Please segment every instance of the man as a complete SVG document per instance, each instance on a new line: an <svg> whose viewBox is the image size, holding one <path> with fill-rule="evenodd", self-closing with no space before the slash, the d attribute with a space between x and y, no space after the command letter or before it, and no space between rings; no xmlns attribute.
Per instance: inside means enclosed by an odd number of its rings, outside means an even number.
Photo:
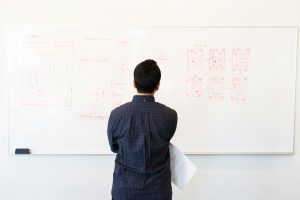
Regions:
<svg viewBox="0 0 300 200"><path fill-rule="evenodd" d="M114 109L111 113L108 124L108 137L111 150L116 153L115 166L113 177L112 196L113 200L172 200L171 174L170 167L169 144L175 132L177 124L177 113L172 109L162 104L155 102L154 94L159 89L161 74L160 70L157 64L154 60L146 60L136 66L134 73L134 85L137 90L137 94L133 97L132 101Z"/></svg>

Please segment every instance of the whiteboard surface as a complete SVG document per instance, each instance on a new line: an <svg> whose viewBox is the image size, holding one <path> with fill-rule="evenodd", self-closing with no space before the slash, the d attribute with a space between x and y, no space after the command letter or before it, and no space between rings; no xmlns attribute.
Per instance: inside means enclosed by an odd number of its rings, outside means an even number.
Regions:
<svg viewBox="0 0 300 200"><path fill-rule="evenodd" d="M156 100L173 108L178 112L179 119L176 134L172 142L186 153L293 153L297 40L297 29L293 27L217 27L213 28L187 27L118 28L87 27L17 27L6 29L6 65L8 73L9 89L9 136L10 154L17 148L30 148L34 154L95 154L110 153L106 133L106 126L109 113L113 108L131 100L135 92L132 86L132 74L135 66L144 59L151 58L157 60L162 72L161 86L156 96Z"/></svg>

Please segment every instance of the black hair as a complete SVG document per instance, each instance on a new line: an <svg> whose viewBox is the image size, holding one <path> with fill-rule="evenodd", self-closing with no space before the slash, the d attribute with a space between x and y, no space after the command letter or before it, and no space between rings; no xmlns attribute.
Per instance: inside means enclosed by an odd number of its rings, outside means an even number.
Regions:
<svg viewBox="0 0 300 200"><path fill-rule="evenodd" d="M149 59L147 60L146 60L137 65L134 71L134 80L136 88L139 93L153 93L159 83L161 78L161 72L156 62L156 61Z"/></svg>

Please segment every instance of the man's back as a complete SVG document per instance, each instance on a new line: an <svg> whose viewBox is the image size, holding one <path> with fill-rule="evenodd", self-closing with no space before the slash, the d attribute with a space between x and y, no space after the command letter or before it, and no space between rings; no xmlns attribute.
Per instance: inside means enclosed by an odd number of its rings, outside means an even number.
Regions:
<svg viewBox="0 0 300 200"><path fill-rule="evenodd" d="M141 96L137 95L133 97L132 102L122 105L111 112L108 127L108 135L110 144L112 151L117 153L115 164L115 169L112 193L113 199L123 199L121 200L132 199L140 200L147 199L161 199L166 200L171 199L172 194L170 165L169 148L169 143L175 132L177 123L177 112L155 101L153 96Z"/></svg>

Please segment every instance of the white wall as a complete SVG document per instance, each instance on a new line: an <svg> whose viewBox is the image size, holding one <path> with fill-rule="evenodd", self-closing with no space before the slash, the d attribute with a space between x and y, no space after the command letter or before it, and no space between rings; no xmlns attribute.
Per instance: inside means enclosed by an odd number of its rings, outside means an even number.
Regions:
<svg viewBox="0 0 300 200"><path fill-rule="evenodd" d="M112 0L108 1L100 0L53 0L49 1L31 0L0 0L0 28L6 25L85 24L105 26L110 24L125 26L226 26L300 26L300 0L295 0L164 0L132 0L122 1ZM7 109L7 100L3 61L3 31L0 29L0 95L0 137L0 200L83 200L110 199L110 191L114 157L110 155L99 155L95 156L57 155L41 156L37 155L23 156L8 156ZM296 114L295 155L197 155L189 156L198 167L198 172L185 190L181 191L174 187L174 199L209 200L300 200L300 186L300 105L297 103ZM297 100L300 100L300 70L298 70L297 93Z"/></svg>

